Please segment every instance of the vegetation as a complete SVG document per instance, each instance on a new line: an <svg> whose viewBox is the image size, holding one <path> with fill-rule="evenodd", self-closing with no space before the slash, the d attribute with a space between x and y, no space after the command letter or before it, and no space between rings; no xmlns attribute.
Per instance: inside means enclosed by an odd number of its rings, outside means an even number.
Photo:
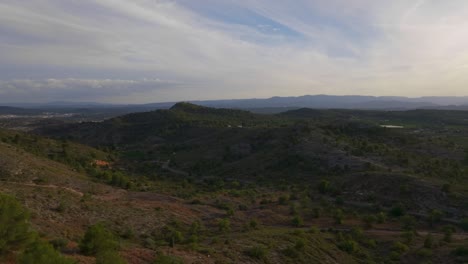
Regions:
<svg viewBox="0 0 468 264"><path fill-rule="evenodd" d="M29 215L25 208L21 205L12 197L0 193L0 261L7 256L13 253L18 263L27 264L71 264L75 262L63 256L58 252L54 248L52 245L41 240L38 236L32 229L29 222ZM17 255L18 251L21 254Z"/></svg>
<svg viewBox="0 0 468 264"><path fill-rule="evenodd" d="M226 109L216 109L181 103L171 109L126 115L98 122L42 124L33 132L0 130L0 191L10 194L0 196L0 262L13 260L20 263L39 263L44 259L58 263L72 263L76 259L84 258L99 263L125 263L137 258L146 263L182 263L196 259L202 262L214 261L218 263L272 262L291 263L422 263L431 259L444 263L465 262L466 258L465 232L468 228L466 217L468 129L465 112L424 110L387 112L371 111L301 109L275 115L258 115L245 111ZM404 126L398 129L380 127L387 124Z"/></svg>

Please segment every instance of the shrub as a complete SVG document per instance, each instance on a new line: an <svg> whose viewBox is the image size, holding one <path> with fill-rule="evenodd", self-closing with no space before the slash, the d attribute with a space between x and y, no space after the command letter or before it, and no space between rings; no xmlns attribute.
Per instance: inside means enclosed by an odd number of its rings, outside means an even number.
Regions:
<svg viewBox="0 0 468 264"><path fill-rule="evenodd" d="M283 205L285 205L289 199L290 198L284 195L283 195L279 197L278 200L278 204Z"/></svg>
<svg viewBox="0 0 468 264"><path fill-rule="evenodd" d="M422 248L418 250L417 253L420 257L427 258L431 257L432 256L432 252L431 249L426 248Z"/></svg>
<svg viewBox="0 0 468 264"><path fill-rule="evenodd" d="M415 235L413 231L407 230L408 231L404 231L401 236L402 236L402 239L403 237L405 243L407 244L411 244L413 242L414 236Z"/></svg>
<svg viewBox="0 0 468 264"><path fill-rule="evenodd" d="M318 185L317 188L320 193L325 194L330 190L330 182L326 180L322 180Z"/></svg>
<svg viewBox="0 0 468 264"><path fill-rule="evenodd" d="M392 251L396 252L401 253L407 252L409 249L410 248L406 245L402 243L397 241L398 242L394 242L392 246Z"/></svg>
<svg viewBox="0 0 468 264"><path fill-rule="evenodd" d="M229 219L220 219L218 222L218 227L219 231L223 232L227 232L230 231L230 223Z"/></svg>
<svg viewBox="0 0 468 264"><path fill-rule="evenodd" d="M401 218L402 229L403 228L405 230L412 230L414 229L416 224L416 220L413 216L407 215L406 215Z"/></svg>
<svg viewBox="0 0 468 264"><path fill-rule="evenodd" d="M386 216L384 212L379 212L377 215L377 223L381 224L385 222L386 220Z"/></svg>
<svg viewBox="0 0 468 264"><path fill-rule="evenodd" d="M68 242L69 241L63 238L59 238L57 239L51 240L50 243L56 250L61 250L67 246Z"/></svg>
<svg viewBox="0 0 468 264"><path fill-rule="evenodd" d="M390 209L389 214L393 217L400 217L406 214L404 207L400 204L396 204L398 205L395 205Z"/></svg>
<svg viewBox="0 0 468 264"><path fill-rule="evenodd" d="M259 225L257 220L255 219L251 219L249 222L249 228L254 230L258 229L258 227Z"/></svg>
<svg viewBox="0 0 468 264"><path fill-rule="evenodd" d="M268 251L265 247L259 246L255 246L251 248L249 248L246 252L246 254L250 257L257 259L265 259L268 252Z"/></svg>
<svg viewBox="0 0 468 264"><path fill-rule="evenodd" d="M291 221L291 224L295 227L299 227L303 226L304 222L303 224L303 220L300 216L296 215L296 217L295 215Z"/></svg>
<svg viewBox="0 0 468 264"><path fill-rule="evenodd" d="M448 243L452 241L452 236L454 231L455 233L455 228L452 226L448 225L443 227L444 236L443 240Z"/></svg>
<svg viewBox="0 0 468 264"><path fill-rule="evenodd" d="M431 234L428 234L425 239L424 243L424 247L429 249L430 248L434 247L433 246L433 238Z"/></svg>
<svg viewBox="0 0 468 264"><path fill-rule="evenodd" d="M377 217L373 215L369 214L370 215L365 215L362 220L363 220L365 228L369 229L372 228L374 223L377 222Z"/></svg>
<svg viewBox="0 0 468 264"><path fill-rule="evenodd" d="M343 211L340 209L336 209L338 210L335 210L333 217L335 220L335 224L342 224L343 220Z"/></svg>
<svg viewBox="0 0 468 264"><path fill-rule="evenodd" d="M95 224L97 225L90 226L87 230L84 237L80 243L80 250L86 255L96 255L97 253L101 253L107 251L118 250L118 244L114 237L114 235L101 224Z"/></svg>
<svg viewBox="0 0 468 264"><path fill-rule="evenodd" d="M19 263L22 264L71 264L75 263L75 262L63 256L53 248L53 246L47 243L43 242L39 240L36 240L23 252L19 258Z"/></svg>
<svg viewBox="0 0 468 264"><path fill-rule="evenodd" d="M321 214L321 209L316 207L317 208L313 208L312 211L312 217L315 218L319 218Z"/></svg>
<svg viewBox="0 0 468 264"><path fill-rule="evenodd" d="M282 251L284 255L289 257L292 258L297 258L299 255L298 251L293 247L289 246L287 248Z"/></svg>
<svg viewBox="0 0 468 264"><path fill-rule="evenodd" d="M464 246L460 246L456 248L453 252L453 254L457 255L458 256L468 256L468 248Z"/></svg>
<svg viewBox="0 0 468 264"><path fill-rule="evenodd" d="M357 243L355 241L351 240L347 239L349 240L345 240L339 243L338 246L339 249L348 253L353 253L358 251L359 247Z"/></svg>
<svg viewBox="0 0 468 264"><path fill-rule="evenodd" d="M21 249L35 238L35 233L30 230L29 219L29 213L12 197L0 194L0 255L7 251Z"/></svg>
<svg viewBox="0 0 468 264"><path fill-rule="evenodd" d="M162 254L158 256L153 263L156 264L182 264L184 263L182 259L178 257L169 255L162 255Z"/></svg>
<svg viewBox="0 0 468 264"><path fill-rule="evenodd" d="M463 218L460 223L460 227L465 231L468 231L468 218Z"/></svg>
<svg viewBox="0 0 468 264"><path fill-rule="evenodd" d="M307 242L303 239L299 239L297 240L296 240L294 248L299 251L303 251L305 247L306 243Z"/></svg>
<svg viewBox="0 0 468 264"><path fill-rule="evenodd" d="M97 254L96 259L96 264L125 264L126 262L120 256L117 251L111 250L106 250L108 251L101 252Z"/></svg>

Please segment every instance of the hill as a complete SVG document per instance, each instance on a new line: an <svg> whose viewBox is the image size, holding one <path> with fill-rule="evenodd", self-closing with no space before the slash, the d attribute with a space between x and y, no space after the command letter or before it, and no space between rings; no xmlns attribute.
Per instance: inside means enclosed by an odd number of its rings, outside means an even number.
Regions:
<svg viewBox="0 0 468 264"><path fill-rule="evenodd" d="M171 109L130 114L103 121L45 126L35 131L37 135L2 130L5 164L9 180L24 178L22 185L5 182L1 190L14 195L40 217L32 218L36 227L78 244L89 225L103 221L123 244L119 252L129 263L148 263L160 258L181 258L190 263L198 259L210 263L218 262L343 263L416 263L430 259L442 263L455 263L464 260L463 250L467 249L466 220L468 129L463 111L416 110L412 111L379 111L298 109L275 115L255 114L240 110L211 108L187 103L177 103ZM22 174L17 172L23 165L17 161L21 155L32 170ZM93 260L82 255L75 247L75 258L85 263ZM52 231L49 219L64 224ZM44 208L46 203L57 203L56 209ZM43 172L50 176L37 177L34 171ZM68 200L67 205L60 206L59 200ZM33 195L21 195L35 190Z"/></svg>

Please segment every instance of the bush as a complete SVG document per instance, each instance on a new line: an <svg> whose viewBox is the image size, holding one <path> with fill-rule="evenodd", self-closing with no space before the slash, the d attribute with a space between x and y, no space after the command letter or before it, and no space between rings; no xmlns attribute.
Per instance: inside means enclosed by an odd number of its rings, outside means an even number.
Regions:
<svg viewBox="0 0 468 264"><path fill-rule="evenodd" d="M400 217L406 214L404 207L400 204L396 204L398 205L395 205L390 209L389 214L393 217Z"/></svg>
<svg viewBox="0 0 468 264"><path fill-rule="evenodd" d="M408 231L404 231L401 236L402 236L402 239L403 237L405 243L407 244L411 244L413 241L415 235L414 231L406 230Z"/></svg>
<svg viewBox="0 0 468 264"><path fill-rule="evenodd" d="M0 255L8 251L21 249L35 239L35 233L30 230L29 215L27 211L12 197L0 194Z"/></svg>
<svg viewBox="0 0 468 264"><path fill-rule="evenodd" d="M430 258L432 255L432 250L427 248L422 248L418 250L417 253L420 257L426 258Z"/></svg>
<svg viewBox="0 0 468 264"><path fill-rule="evenodd" d="M344 240L338 244L338 247L339 249L348 253L353 253L358 251L359 247L357 243L355 241L351 240Z"/></svg>
<svg viewBox="0 0 468 264"><path fill-rule="evenodd" d="M27 248L22 254L19 258L19 263L22 264L71 264L75 263L75 262L63 256L53 248L53 246L47 243L43 242L39 240L37 240Z"/></svg>
<svg viewBox="0 0 468 264"><path fill-rule="evenodd" d="M282 205L286 205L288 200L289 200L289 197L288 197L284 195L282 197L281 195L278 199L278 204Z"/></svg>
<svg viewBox="0 0 468 264"><path fill-rule="evenodd" d="M167 255L159 255L155 260L153 263L156 264L182 264L185 262L180 258L175 256Z"/></svg>
<svg viewBox="0 0 468 264"><path fill-rule="evenodd" d="M392 251L400 253L400 254L408 251L409 249L410 248L406 245L400 242L394 242L392 246Z"/></svg>
<svg viewBox="0 0 468 264"><path fill-rule="evenodd" d="M335 220L335 224L342 224L343 220L343 211L341 209L337 209L334 213L333 217Z"/></svg>
<svg viewBox="0 0 468 264"><path fill-rule="evenodd" d="M461 247L457 247L453 252L453 254L454 254L458 256L468 256L468 248L463 246L459 246Z"/></svg>
<svg viewBox="0 0 468 264"><path fill-rule="evenodd" d="M102 253L108 251L114 251L118 249L118 244L114 237L114 235L101 224L95 224L97 225L90 226L86 232L83 239L80 243L80 250L86 255L95 255L98 253Z"/></svg>
<svg viewBox="0 0 468 264"><path fill-rule="evenodd" d="M407 215L406 215L401 218L402 229L405 230L412 230L414 229L416 224L416 220L413 216Z"/></svg>
<svg viewBox="0 0 468 264"><path fill-rule="evenodd" d="M306 241L303 239L298 239L295 243L295 244L294 248L299 251L303 251L306 245Z"/></svg>
<svg viewBox="0 0 468 264"><path fill-rule="evenodd" d="M428 234L425 239L424 243L424 247L429 249L433 247L433 238L431 234Z"/></svg>
<svg viewBox="0 0 468 264"><path fill-rule="evenodd" d="M253 230L254 230L258 229L259 225L258 221L255 219L251 219L249 222L249 228Z"/></svg>
<svg viewBox="0 0 468 264"><path fill-rule="evenodd" d="M365 215L362 220L363 220L365 228L369 229L372 228L374 223L377 222L377 217L371 214L367 215Z"/></svg>
<svg viewBox="0 0 468 264"><path fill-rule="evenodd" d="M465 231L468 231L468 218L463 218L460 223L460 227Z"/></svg>
<svg viewBox="0 0 468 264"><path fill-rule="evenodd" d="M218 227L219 231L224 232L229 232L230 230L230 223L229 219L220 219L218 222Z"/></svg>
<svg viewBox="0 0 468 264"><path fill-rule="evenodd" d="M454 234L452 233L456 231L454 227L449 225L445 226L444 226L442 230L443 230L444 234L444 236L443 240L448 243L452 241L452 235Z"/></svg>
<svg viewBox="0 0 468 264"><path fill-rule="evenodd" d="M117 251L113 250L106 250L108 251L101 252L97 254L96 259L96 264L125 264L126 262L120 256Z"/></svg>
<svg viewBox="0 0 468 264"><path fill-rule="evenodd" d="M59 238L57 239L51 240L50 243L56 250L61 250L67 246L68 242L69 241L63 238Z"/></svg>
<svg viewBox="0 0 468 264"><path fill-rule="evenodd" d="M317 188L320 193L325 194L330 191L330 182L326 180L322 180L318 185Z"/></svg>
<svg viewBox="0 0 468 264"><path fill-rule="evenodd" d="M384 212L379 212L377 215L377 223L381 224L385 222L386 220L386 216Z"/></svg>
<svg viewBox="0 0 468 264"><path fill-rule="evenodd" d="M321 209L316 207L317 208L313 208L312 211L312 217L315 218L319 218L321 214Z"/></svg>
<svg viewBox="0 0 468 264"><path fill-rule="evenodd" d="M304 223L302 218L300 216L296 215L296 217L295 215L291 221L291 224L295 227L299 227L303 226Z"/></svg>
<svg viewBox="0 0 468 264"><path fill-rule="evenodd" d="M297 258L299 256L299 252L293 247L289 246L287 248L282 251L285 256L292 258Z"/></svg>
<svg viewBox="0 0 468 264"><path fill-rule="evenodd" d="M246 254L250 257L257 259L265 259L268 252L268 251L265 247L259 246L254 246L246 251Z"/></svg>

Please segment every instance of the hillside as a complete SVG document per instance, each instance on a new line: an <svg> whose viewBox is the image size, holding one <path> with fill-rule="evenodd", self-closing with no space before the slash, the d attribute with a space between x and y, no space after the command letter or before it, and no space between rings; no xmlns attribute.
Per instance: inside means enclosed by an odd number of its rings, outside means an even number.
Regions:
<svg viewBox="0 0 468 264"><path fill-rule="evenodd" d="M240 110L216 109L185 103L180 103L167 110L130 114L100 122L45 126L35 132L43 136L1 130L2 192L12 194L33 213L32 223L37 230L49 234L45 239L63 238L71 242L60 251L84 263L93 263L94 258L85 255L77 246L88 228L101 221L118 237L120 254L128 263L148 263L180 258L185 263L315 263L417 263L431 259L439 263L457 263L465 260L464 250L468 248L466 201L468 193L467 170L468 129L462 111L420 110L401 112L299 109L276 115L259 115Z"/></svg>

